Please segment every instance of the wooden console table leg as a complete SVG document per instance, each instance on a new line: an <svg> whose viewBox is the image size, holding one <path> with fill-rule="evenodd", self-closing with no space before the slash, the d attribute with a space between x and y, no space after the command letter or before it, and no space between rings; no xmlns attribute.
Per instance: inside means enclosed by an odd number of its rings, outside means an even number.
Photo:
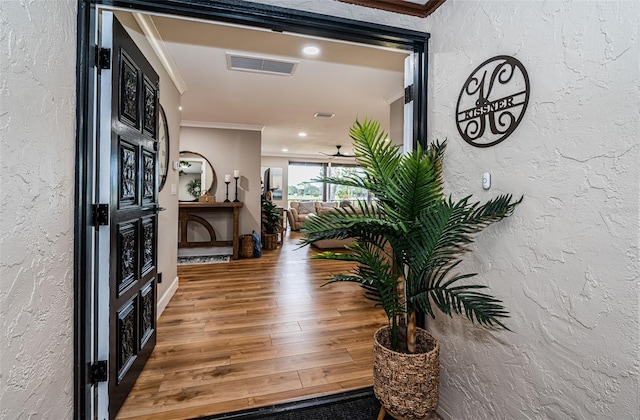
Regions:
<svg viewBox="0 0 640 420"><path fill-rule="evenodd" d="M239 208L234 206L233 211L233 258L234 260L238 259L239 255Z"/></svg>

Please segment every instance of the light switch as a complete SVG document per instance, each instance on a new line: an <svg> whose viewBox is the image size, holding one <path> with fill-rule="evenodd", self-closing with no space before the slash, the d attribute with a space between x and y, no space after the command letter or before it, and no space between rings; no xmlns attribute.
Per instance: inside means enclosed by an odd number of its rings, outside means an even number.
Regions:
<svg viewBox="0 0 640 420"><path fill-rule="evenodd" d="M172 183L171 186L171 195L177 195L177 188L176 184Z"/></svg>

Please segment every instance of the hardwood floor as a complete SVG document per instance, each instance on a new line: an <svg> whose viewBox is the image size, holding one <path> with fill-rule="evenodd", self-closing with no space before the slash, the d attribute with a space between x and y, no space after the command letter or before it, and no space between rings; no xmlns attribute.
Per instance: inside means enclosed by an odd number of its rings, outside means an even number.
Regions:
<svg viewBox="0 0 640 420"><path fill-rule="evenodd" d="M329 272L346 272L351 263L318 260L310 261L310 255L316 251L310 247L300 248L295 244L300 236L295 231L285 238L284 246L274 251L265 251L260 259L243 259L221 264L179 266L180 287L158 321L158 341L153 353L119 414L118 419L181 419L223 413L372 386L372 337L376 329L387 323L383 311L364 298L359 285L343 283L319 287L327 281Z"/></svg>

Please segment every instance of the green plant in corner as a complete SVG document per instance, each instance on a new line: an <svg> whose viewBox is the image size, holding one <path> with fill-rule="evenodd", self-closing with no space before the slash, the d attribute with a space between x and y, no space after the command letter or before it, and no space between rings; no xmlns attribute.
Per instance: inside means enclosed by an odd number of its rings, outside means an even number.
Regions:
<svg viewBox="0 0 640 420"><path fill-rule="evenodd" d="M273 201L269 200L262 200L262 228L265 233L270 234L275 234L280 232L283 228L282 223L283 217L280 212L276 205Z"/></svg>
<svg viewBox="0 0 640 420"><path fill-rule="evenodd" d="M343 281L359 283L365 289L365 296L384 308L388 318L393 349L409 353L415 352L416 311L435 317L436 309L450 316L455 313L465 315L470 321L489 326L507 328L502 321L509 316L501 301L484 292L485 285L466 283L477 274L458 274L457 270L464 254L468 252L476 234L489 225L510 215L523 198L515 200L511 195L501 195L483 204L472 202L470 196L456 201L443 193L442 165L446 142L436 142L405 155L396 147L385 141L386 136L377 122L366 120L354 124L350 131L358 164L364 171L364 176L349 174L340 178L322 177L321 181L332 184L367 189L376 199L371 203L359 201L356 207L347 207L320 214L305 223L306 232L301 242L303 246L317 240L355 238L348 252L325 252L318 254L314 258L352 261L357 262L357 267L351 272L333 275L329 283Z"/></svg>

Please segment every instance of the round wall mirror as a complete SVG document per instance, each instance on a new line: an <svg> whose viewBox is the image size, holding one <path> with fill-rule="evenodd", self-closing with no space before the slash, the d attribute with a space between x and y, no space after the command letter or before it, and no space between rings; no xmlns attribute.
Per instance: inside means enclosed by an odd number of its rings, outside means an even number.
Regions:
<svg viewBox="0 0 640 420"><path fill-rule="evenodd" d="M178 169L179 173L178 192L178 201L197 201L199 196L206 192L212 195L215 190L216 174L211 164L206 157L198 153L189 151L181 151L179 155L179 164Z"/></svg>

